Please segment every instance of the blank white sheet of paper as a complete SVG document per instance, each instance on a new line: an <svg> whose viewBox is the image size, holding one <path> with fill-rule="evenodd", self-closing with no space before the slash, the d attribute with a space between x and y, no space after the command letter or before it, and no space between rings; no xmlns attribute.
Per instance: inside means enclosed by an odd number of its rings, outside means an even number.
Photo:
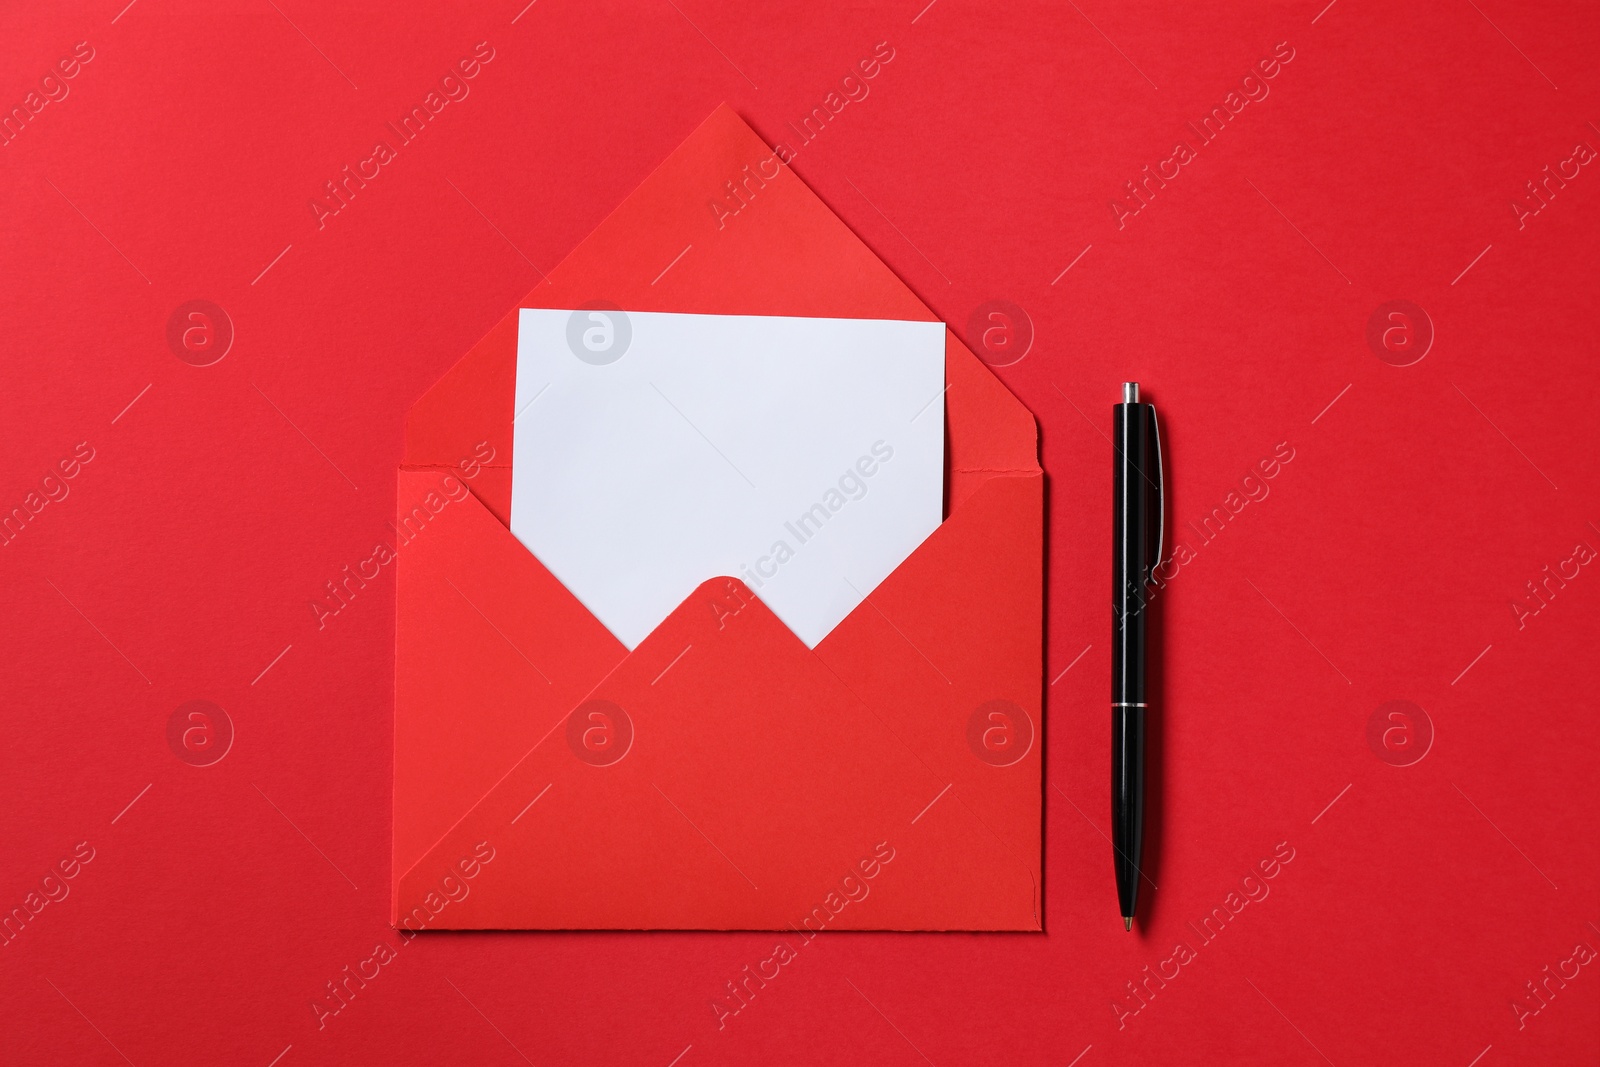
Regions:
<svg viewBox="0 0 1600 1067"><path fill-rule="evenodd" d="M943 508L945 327L939 322L521 309L518 335L511 532L631 651L704 580L724 575L740 578L809 648L820 641L939 526Z"/></svg>

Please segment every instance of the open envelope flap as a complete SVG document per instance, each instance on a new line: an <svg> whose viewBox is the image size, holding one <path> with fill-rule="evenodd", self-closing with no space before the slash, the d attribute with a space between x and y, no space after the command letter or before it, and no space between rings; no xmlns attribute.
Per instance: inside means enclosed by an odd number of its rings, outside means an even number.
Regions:
<svg viewBox="0 0 1600 1067"><path fill-rule="evenodd" d="M601 300L630 311L933 320L935 316L788 167L779 165L771 149L727 105L722 105L518 306L576 309ZM485 442L494 457L471 489L504 523L509 513L518 311L514 308L413 406L407 425L404 468L451 468ZM947 332L948 461L952 474L950 507L989 473L1038 471L1036 428L1032 416L957 339ZM727 215L728 182L736 182L746 204L736 215Z"/></svg>
<svg viewBox="0 0 1600 1067"><path fill-rule="evenodd" d="M974 745L973 712L1000 700L1016 716L1016 737L1037 723L1036 645L1038 562L996 583L1007 562L978 558L970 570L916 593L916 574L881 607L869 601L835 632L848 634L828 655L808 650L742 583L724 577L703 584L569 714L551 716L547 702L526 702L541 740L400 879L394 920L413 929L507 928L944 929L1038 930L1041 750L1032 735L992 759ZM970 555L973 541L1039 546L1040 482L1036 476L994 478L924 544L930 574ZM911 618L889 616L916 601L934 625L961 616L949 639L927 641L952 679L905 641ZM454 675L467 679L508 666L497 641L455 644ZM465 620L540 658L526 609L517 617ZM474 500L441 522L442 542L490 518ZM417 620L420 630L461 622ZM979 663L986 654L1009 657L1002 665ZM974 650L953 648L975 633ZM928 625L910 631L927 640Z"/></svg>

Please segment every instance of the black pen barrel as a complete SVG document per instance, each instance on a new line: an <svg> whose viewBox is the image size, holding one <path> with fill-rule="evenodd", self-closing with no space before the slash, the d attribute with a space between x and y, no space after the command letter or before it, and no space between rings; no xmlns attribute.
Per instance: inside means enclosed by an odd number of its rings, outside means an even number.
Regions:
<svg viewBox="0 0 1600 1067"><path fill-rule="evenodd" d="M1114 464L1112 691L1112 838L1116 884L1122 917L1134 917L1139 886L1144 824L1148 646L1148 583L1158 544L1161 501L1160 464L1153 406L1136 402L1137 386L1125 392L1126 402L1113 406Z"/></svg>
<svg viewBox="0 0 1600 1067"><path fill-rule="evenodd" d="M1113 624L1111 701L1115 704L1142 704L1146 702L1148 653L1146 608L1148 604L1147 583L1155 550L1154 526L1160 503L1156 488L1160 474L1156 460L1152 405L1127 402L1114 406Z"/></svg>

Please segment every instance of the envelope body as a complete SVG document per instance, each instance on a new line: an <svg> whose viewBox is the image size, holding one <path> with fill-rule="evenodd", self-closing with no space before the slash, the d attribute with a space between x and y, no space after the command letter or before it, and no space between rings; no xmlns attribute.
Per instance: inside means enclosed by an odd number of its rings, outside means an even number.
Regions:
<svg viewBox="0 0 1600 1067"><path fill-rule="evenodd" d="M1033 418L953 335L946 331L946 517L936 531L811 650L739 579L711 576L630 653L509 532L518 309L514 308L412 409L398 481L393 923L404 929L788 929L807 937L826 930L1041 930L1043 479ZM728 107L719 109L519 306L937 321L935 317Z"/></svg>

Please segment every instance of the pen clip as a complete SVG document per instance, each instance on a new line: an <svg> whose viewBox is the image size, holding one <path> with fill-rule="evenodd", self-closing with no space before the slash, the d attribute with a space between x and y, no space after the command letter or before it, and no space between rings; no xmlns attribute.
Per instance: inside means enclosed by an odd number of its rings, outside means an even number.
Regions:
<svg viewBox="0 0 1600 1067"><path fill-rule="evenodd" d="M1158 468L1156 486L1158 498L1157 524L1158 530L1158 539L1154 560L1149 567L1150 573L1163 562L1165 527L1165 504L1166 490L1163 452L1159 422L1155 406L1150 404L1152 426L1155 438L1155 448Z"/></svg>

